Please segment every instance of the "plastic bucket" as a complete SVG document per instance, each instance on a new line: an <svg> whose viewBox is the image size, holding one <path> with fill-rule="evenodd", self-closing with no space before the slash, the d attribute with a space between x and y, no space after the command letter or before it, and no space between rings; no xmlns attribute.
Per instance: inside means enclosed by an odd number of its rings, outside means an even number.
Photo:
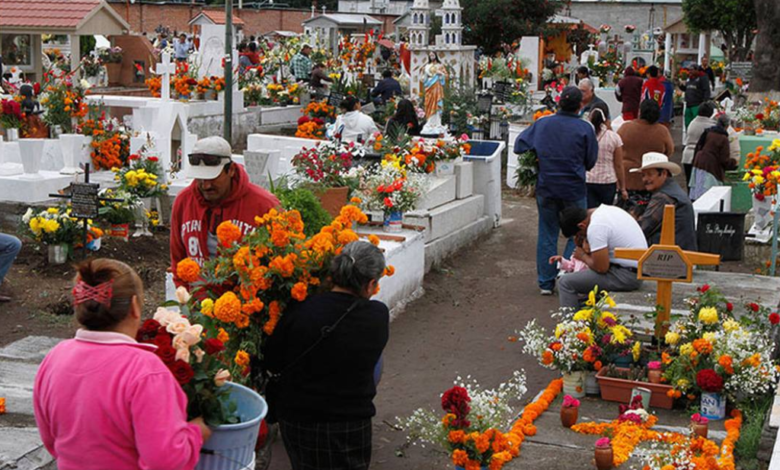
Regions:
<svg viewBox="0 0 780 470"><path fill-rule="evenodd" d="M266 416L268 409L266 401L256 392L242 385L232 383L228 383L224 386L231 388L230 399L236 402L240 423L212 427L212 436L202 447L200 459L195 469L200 470L242 470L249 467L254 460L254 452L262 419Z"/></svg>

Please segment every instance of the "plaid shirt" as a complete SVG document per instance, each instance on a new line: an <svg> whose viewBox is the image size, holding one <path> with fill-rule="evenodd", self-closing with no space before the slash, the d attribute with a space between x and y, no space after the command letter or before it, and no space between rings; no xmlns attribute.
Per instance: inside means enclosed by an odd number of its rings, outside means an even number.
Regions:
<svg viewBox="0 0 780 470"><path fill-rule="evenodd" d="M304 54L298 53L292 59L290 63L291 72L295 76L297 80L309 80L313 64L311 59Z"/></svg>
<svg viewBox="0 0 780 470"><path fill-rule="evenodd" d="M623 145L622 139L617 133L609 129L606 129L598 134L598 159L595 165L586 175L586 182L593 184L609 184L617 182L617 178L614 166L614 152Z"/></svg>

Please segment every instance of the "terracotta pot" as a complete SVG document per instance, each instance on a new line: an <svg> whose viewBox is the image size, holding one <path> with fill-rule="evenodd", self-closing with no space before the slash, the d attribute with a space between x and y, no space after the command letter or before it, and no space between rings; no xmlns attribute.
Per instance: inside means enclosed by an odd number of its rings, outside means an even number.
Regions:
<svg viewBox="0 0 780 470"><path fill-rule="evenodd" d="M694 422L691 422L691 424L692 430L694 434L704 438L706 439L708 436L708 424L706 423L702 424Z"/></svg>
<svg viewBox="0 0 780 470"><path fill-rule="evenodd" d="M623 379L606 377L607 367L600 369L596 376L600 386L602 400L619 402L627 405L630 401L633 389L637 387L648 388L651 392L650 406L667 409L672 409L675 400L666 394L674 388L666 384L655 384L644 382L631 381ZM615 368L619 371L627 371L627 369Z"/></svg>
<svg viewBox="0 0 780 470"><path fill-rule="evenodd" d="M562 407L560 413L561 422L563 427L567 428L571 428L577 422L578 418L578 407Z"/></svg>
<svg viewBox="0 0 780 470"><path fill-rule="evenodd" d="M324 209L333 217L338 216L341 210L341 208L347 204L347 199L349 188L347 187L338 187L336 188L328 188L321 192L317 195Z"/></svg>
<svg viewBox="0 0 780 470"><path fill-rule="evenodd" d="M122 63L107 63L105 65L107 70L108 78L109 85L118 85L121 79L121 69Z"/></svg>
<svg viewBox="0 0 780 470"><path fill-rule="evenodd" d="M649 370L648 373L648 381L651 383L656 384L660 384L661 382L662 376L663 374L661 370Z"/></svg>
<svg viewBox="0 0 780 470"><path fill-rule="evenodd" d="M596 468L599 470L607 470L613 468L613 451L611 447L595 447L595 458Z"/></svg>

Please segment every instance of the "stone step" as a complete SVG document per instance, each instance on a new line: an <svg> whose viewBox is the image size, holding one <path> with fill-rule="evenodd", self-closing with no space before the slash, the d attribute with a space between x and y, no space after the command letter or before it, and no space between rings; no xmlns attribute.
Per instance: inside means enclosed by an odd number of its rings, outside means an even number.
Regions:
<svg viewBox="0 0 780 470"><path fill-rule="evenodd" d="M474 195L461 200L455 200L443 205L427 211L414 211L404 215L404 223L425 227L425 239L426 245L437 239L451 235L455 232L478 220L484 214L484 195Z"/></svg>
<svg viewBox="0 0 780 470"><path fill-rule="evenodd" d="M455 174L446 176L428 176L429 185L426 194L419 202L417 206L419 211L431 210L444 205L456 199L457 191L457 182Z"/></svg>
<svg viewBox="0 0 780 470"><path fill-rule="evenodd" d="M63 339L41 336L29 336L12 343L0 349L0 359L18 360L31 362L40 363L48 352Z"/></svg>
<svg viewBox="0 0 780 470"><path fill-rule="evenodd" d="M427 244L425 248L425 271L426 273L435 265L439 264L445 259L455 254L462 248L474 242L491 231L494 227L493 218L485 215L481 215L474 221Z"/></svg>
<svg viewBox="0 0 780 470"><path fill-rule="evenodd" d="M34 381L39 365L15 361L4 360L0 362L0 397L6 397L6 408L8 413L13 413L26 415L30 416L33 415L33 403L32 398Z"/></svg>
<svg viewBox="0 0 780 470"><path fill-rule="evenodd" d="M57 469L53 458L44 447L41 442L37 428L6 427L8 428L0 428L0 470L44 470Z"/></svg>

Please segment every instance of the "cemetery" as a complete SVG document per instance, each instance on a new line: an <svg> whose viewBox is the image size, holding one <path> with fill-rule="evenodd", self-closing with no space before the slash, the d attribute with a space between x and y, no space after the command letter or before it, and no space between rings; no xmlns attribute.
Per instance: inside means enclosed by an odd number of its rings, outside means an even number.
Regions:
<svg viewBox="0 0 780 470"><path fill-rule="evenodd" d="M383 0L282 5L191 4L187 18L174 17L180 6L129 4L104 0L0 0L0 309L7 325L0 333L0 470L69 468L73 455L49 420L60 397L44 387L67 366L50 364L67 349L85 342L107 357L120 348L154 353L181 403L161 405L188 431L193 449L185 469L299 469L311 450L291 441L292 423L358 423L369 428L365 468L550 469L732 470L780 469L778 214L780 167L780 84L764 64L771 59L760 47L777 29L780 11L745 0L746 34L733 36L724 21L707 23L689 12L704 0L679 0L681 16L659 19L650 5L648 22L588 24L576 14L589 8L530 0L503 7L508 23L485 20L501 2L410 1L402 9ZM103 260L127 266L141 288L128 297L120 321L93 329L85 306L108 315L125 286L116 273L95 282L88 273ZM595 212L613 204L628 213L644 241L630 246L628 237L596 247ZM578 308L563 307L563 279L583 278L600 280L581 291ZM632 143L630 131L640 124L669 137L673 146L662 151L648 130ZM131 454L173 459L181 449L155 455L133 437ZM144 23L143 10L165 14L154 33ZM568 214L576 205L584 213L567 241ZM561 149L580 128L593 142ZM69 413L92 413L90 391ZM351 411L364 404L358 422L326 414ZM610 201L591 203L591 195L611 185ZM273 27L256 25L265 11L281 18ZM639 282L637 289L615 284L615 272ZM318 303L339 298L355 298L342 308ZM627 186L634 172L641 175L642 190ZM168 424L157 424L148 433L167 433ZM645 148L634 162L629 148ZM611 238L629 223L609 228ZM717 151L718 164L703 159Z"/></svg>

